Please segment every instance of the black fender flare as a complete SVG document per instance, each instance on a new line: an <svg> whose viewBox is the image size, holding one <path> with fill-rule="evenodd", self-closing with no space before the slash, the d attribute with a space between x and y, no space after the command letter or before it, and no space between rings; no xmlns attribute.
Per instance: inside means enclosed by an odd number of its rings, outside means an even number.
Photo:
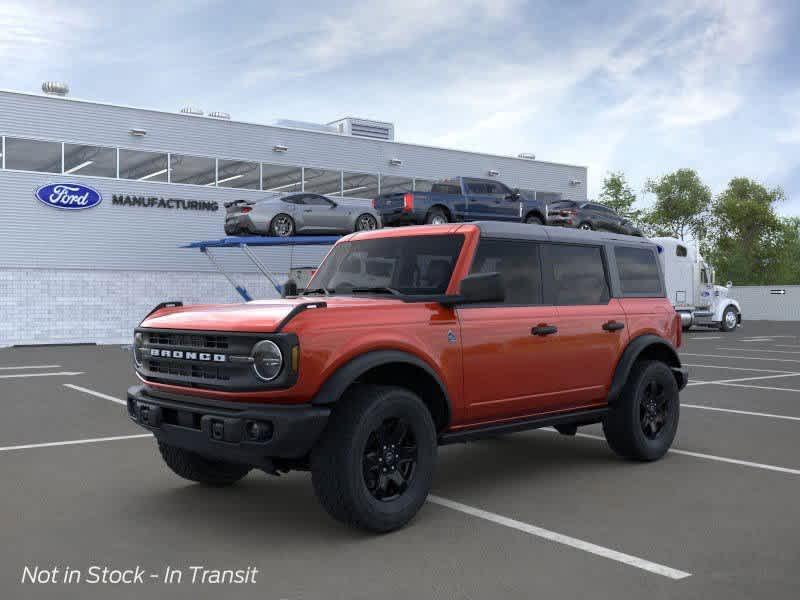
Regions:
<svg viewBox="0 0 800 600"><path fill-rule="evenodd" d="M664 358L672 370L678 384L678 389L683 389L688 381L686 369L682 367L677 351L669 341L654 334L644 334L632 340L625 349L617 365L607 397L607 401L610 406L620 395L629 377L632 367L639 357L646 351L651 352L655 351L659 355Z"/></svg>
<svg viewBox="0 0 800 600"><path fill-rule="evenodd" d="M445 400L446 422L449 423L452 413L452 405L446 388L438 375L428 363L412 354L401 350L373 350L357 356L338 368L325 382L311 400L311 405L331 405L338 401L349 386L365 373L374 368L382 365L394 363L404 363L424 370L438 385Z"/></svg>

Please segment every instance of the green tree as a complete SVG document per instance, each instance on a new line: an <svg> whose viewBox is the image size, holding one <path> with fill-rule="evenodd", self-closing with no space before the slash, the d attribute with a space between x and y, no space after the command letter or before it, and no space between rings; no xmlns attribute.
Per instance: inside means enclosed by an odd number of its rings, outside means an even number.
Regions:
<svg viewBox="0 0 800 600"><path fill-rule="evenodd" d="M667 235L683 239L690 234L699 242L706 236L707 230L706 221L707 213L712 197L710 188L704 184L696 172L692 169L684 168L655 179L648 179L643 191L655 194L656 200L653 206L644 216L644 223L650 235Z"/></svg>
<svg viewBox="0 0 800 600"><path fill-rule="evenodd" d="M621 215L634 221L639 221L641 217L641 211L632 208L637 199L626 179L623 172L608 172L604 180L602 190L598 198L599 202Z"/></svg>
<svg viewBox="0 0 800 600"><path fill-rule="evenodd" d="M731 180L726 188L714 201L711 210L712 232L709 241L709 258L719 273L721 281L728 279L741 284L756 284L787 283L778 279L790 276L790 272L798 269L790 267L791 255L797 243L797 226L792 220L782 221L775 212L774 204L784 199L783 191L779 188L768 189L754 180L742 176Z"/></svg>

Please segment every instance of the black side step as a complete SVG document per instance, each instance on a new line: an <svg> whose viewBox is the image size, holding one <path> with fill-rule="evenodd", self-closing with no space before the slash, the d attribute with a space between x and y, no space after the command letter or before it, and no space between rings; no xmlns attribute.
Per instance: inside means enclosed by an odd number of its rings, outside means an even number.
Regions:
<svg viewBox="0 0 800 600"><path fill-rule="evenodd" d="M481 426L473 428L444 433L440 435L438 441L440 445L465 442L502 434L512 433L562 424L572 424L585 425L600 422L608 411L607 407L583 410L557 414L526 418L507 422Z"/></svg>

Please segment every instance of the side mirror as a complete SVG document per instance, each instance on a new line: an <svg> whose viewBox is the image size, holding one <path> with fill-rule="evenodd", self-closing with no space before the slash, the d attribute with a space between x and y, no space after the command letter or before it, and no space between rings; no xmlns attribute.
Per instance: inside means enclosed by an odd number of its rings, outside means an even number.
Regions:
<svg viewBox="0 0 800 600"><path fill-rule="evenodd" d="M491 273L474 274L464 277L461 281L458 303L468 304L469 303L503 302L505 298L505 285L504 280L501 274L497 272L489 272Z"/></svg>
<svg viewBox="0 0 800 600"><path fill-rule="evenodd" d="M281 296L284 298L289 297L296 297L298 294L298 286L296 281L292 279L288 279L282 288Z"/></svg>

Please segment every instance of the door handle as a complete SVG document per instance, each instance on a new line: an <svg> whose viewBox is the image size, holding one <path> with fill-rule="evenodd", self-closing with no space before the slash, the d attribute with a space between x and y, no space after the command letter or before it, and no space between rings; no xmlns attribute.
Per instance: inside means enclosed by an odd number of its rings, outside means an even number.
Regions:
<svg viewBox="0 0 800 600"><path fill-rule="evenodd" d="M607 331L617 331L622 329L625 327L624 323L611 320L607 322L602 325L602 328Z"/></svg>
<svg viewBox="0 0 800 600"><path fill-rule="evenodd" d="M302 212L309 213L313 212L312 209L306 209Z"/></svg>
<svg viewBox="0 0 800 600"><path fill-rule="evenodd" d="M558 329L556 326L548 325L540 325L532 328L531 333L533 335L541 336L545 336L557 333Z"/></svg>

